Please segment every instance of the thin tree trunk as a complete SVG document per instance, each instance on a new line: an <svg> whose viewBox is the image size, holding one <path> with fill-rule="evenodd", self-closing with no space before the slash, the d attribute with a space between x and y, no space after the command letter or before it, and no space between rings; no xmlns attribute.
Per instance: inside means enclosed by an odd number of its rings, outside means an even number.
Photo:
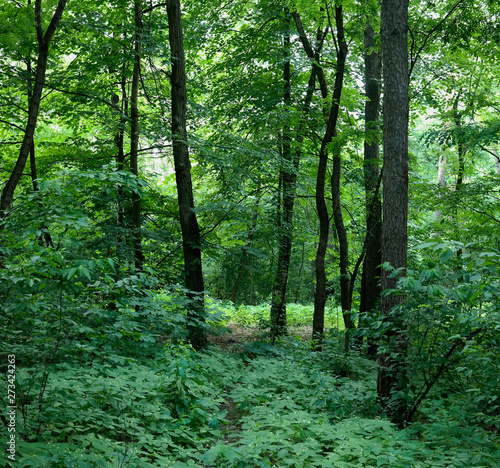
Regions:
<svg viewBox="0 0 500 468"><path fill-rule="evenodd" d="M407 41L408 21L408 0L383 0L381 12L381 36L382 42L384 89L384 130L383 217L382 260L396 269L405 269L407 265L407 224L408 202L408 121L409 107L408 84L408 45ZM377 389L379 400L392 421L402 425L406 418L406 403L397 393L405 391L407 383L406 367L407 341L403 318L397 308L404 300L403 295L389 294L381 297L381 313L390 326L386 338L390 349L378 356L379 369ZM382 290L394 289L398 279L385 269L382 273Z"/></svg>
<svg viewBox="0 0 500 468"><path fill-rule="evenodd" d="M130 103L131 119L130 166L131 172L138 178L139 174L138 163L139 135L139 123L138 96L140 80L141 66L141 54L143 29L142 16L142 4L141 0L135 0L134 6L135 20L134 62ZM142 269L144 261L142 246L141 219L141 194L137 191L132 192L132 216L133 238L135 268Z"/></svg>
<svg viewBox="0 0 500 468"><path fill-rule="evenodd" d="M364 324L366 316L376 310L379 304L381 291L379 280L381 273L382 212L381 202L378 193L378 181L380 173L379 156L379 140L378 136L380 108L380 94L381 60L380 53L373 50L375 45L375 34L371 24L367 24L364 33L365 90L366 97L365 110L364 174L366 213L366 252L362 270L360 301L360 318L361 328ZM368 355L376 357L376 344L373 339L368 338Z"/></svg>
<svg viewBox="0 0 500 468"><path fill-rule="evenodd" d="M286 328L286 296L288 277L292 246L293 216L296 184L301 156L301 145L303 141L302 131L305 120L301 120L296 138L297 146L292 159L290 139L291 130L289 126L284 129L283 136L283 157L287 166L280 176L283 198L280 222L280 241L278 267L273 289L271 311L271 322L273 326L273 336L279 336ZM285 85L284 94L284 101L287 108L291 103L290 38L287 34L285 41L284 81ZM292 13L307 53L319 60L319 56L323 43L319 29L317 35L317 42L315 52L311 47L303 31L299 14ZM305 118L309 112L317 74L323 72L315 60L313 64L304 103L302 110Z"/></svg>
<svg viewBox="0 0 500 468"><path fill-rule="evenodd" d="M458 132L457 131L457 135L458 161L458 167L456 184L455 189L458 193L461 189L463 184L464 175L465 171L465 159L466 149ZM454 103L453 108L453 114L454 124L458 130L461 126L461 114L458 110L459 99L460 97L460 92L459 92Z"/></svg>
<svg viewBox="0 0 500 468"><path fill-rule="evenodd" d="M302 275L305 259L305 242L303 242L302 247L301 260L298 272L297 279L298 283L296 288L295 295L294 303L298 304L300 297L300 293L303 280Z"/></svg>
<svg viewBox="0 0 500 468"><path fill-rule="evenodd" d="M44 88L49 51L50 44L66 5L67 0L59 0L58 4L45 34L43 34L41 12L41 0L36 0L35 5L35 22L38 45L38 53L37 66L33 90L28 109L28 120L18 158L15 166L2 192L0 203L0 219L4 217L10 209L12 205L15 190L23 173L25 167L33 144L35 131L43 89Z"/></svg>
<svg viewBox="0 0 500 468"><path fill-rule="evenodd" d="M315 262L316 276L316 285L313 322L313 338L317 344L316 349L320 350L324 327L324 312L327 296L326 287L325 259L329 229L329 216L325 200L325 188L327 164L328 160L327 148L336 135L336 128L339 112L347 52L347 44L344 37L343 16L342 5L335 7L337 39L339 45L334 90L325 134L323 138L320 150L316 186L316 206L320 224L319 233L319 239Z"/></svg>
<svg viewBox="0 0 500 468"><path fill-rule="evenodd" d="M35 192L39 192L38 175L37 173L35 145L34 140L32 140L29 157L30 165L30 172L33 190ZM54 244L51 235L47 226L42 222L41 226L40 226L43 236L37 236L39 245L54 248ZM31 62L29 58L26 63L27 67L27 73L29 77L27 91L28 102L31 102L33 89L31 80L32 72ZM39 198L38 205L42 210L43 204L42 202ZM29 0L28 5L32 4Z"/></svg>
<svg viewBox="0 0 500 468"><path fill-rule="evenodd" d="M191 173L191 166L187 141L187 127L186 123L187 105L186 75L180 0L167 0L167 9L169 28L169 37L172 65L171 79L172 91L172 128L173 150L180 219L183 243L186 288L190 291L191 306L188 312L188 329L190 342L196 350L206 346L207 340L203 325L205 321L204 314L204 285L202 267L201 240L198 222L194 209L194 200Z"/></svg>
<svg viewBox="0 0 500 468"><path fill-rule="evenodd" d="M350 335L355 326L351 316L352 295L352 291L350 287L351 281L351 276L349 270L349 247L347 233L343 219L341 207L340 178L341 180L341 163L340 148L334 149L333 163L333 167L331 179L331 185L333 212L333 218L339 244L340 285L341 307L346 331L344 347L346 353L348 353L350 344Z"/></svg>

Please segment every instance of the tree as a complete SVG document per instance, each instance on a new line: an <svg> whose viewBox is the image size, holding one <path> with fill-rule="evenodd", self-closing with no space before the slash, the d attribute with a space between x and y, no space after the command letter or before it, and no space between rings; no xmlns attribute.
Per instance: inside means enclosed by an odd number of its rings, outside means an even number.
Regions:
<svg viewBox="0 0 500 468"><path fill-rule="evenodd" d="M67 0L59 0L48 27L45 32L43 31L42 20L42 0L35 0L35 19L36 35L38 44L36 72L33 89L30 98L28 112L28 118L18 158L13 170L3 189L0 201L0 218L6 215L12 205L15 190L20 180L33 146L33 142L41 99L44 87L49 54L50 45L53 37L66 6Z"/></svg>
<svg viewBox="0 0 500 468"><path fill-rule="evenodd" d="M141 69L141 54L143 35L142 8L142 4L141 0L134 0L134 24L135 28L134 49L134 63L131 92L130 109L131 126L130 149L130 167L131 173L138 177L139 175L138 161L139 139L139 111L138 107L139 89ZM142 247L141 222L141 200L139 191L134 191L132 197L132 217L134 252L135 267L139 270L143 268L144 258Z"/></svg>
<svg viewBox="0 0 500 468"><path fill-rule="evenodd" d="M290 118L285 116L286 121L282 131L282 142L280 151L282 159L279 177L279 188L282 192L277 194L279 199L277 225L279 237L277 268L272 294L270 316L271 320L273 337L283 334L286 328L286 294L292 246L293 218L293 213L295 190L299 160L292 157ZM291 70L290 55L291 51L290 28L290 21L288 8L284 9L283 60L283 103L286 113L290 114L291 98Z"/></svg>
<svg viewBox="0 0 500 468"><path fill-rule="evenodd" d="M331 148L331 144L335 139L337 135L336 127L339 113L347 52L347 43L344 36L343 13L342 5L335 7L335 16L338 48L337 53L337 62L334 89L332 95L332 101L325 133L321 143L319 156L315 198L317 211L320 223L319 231L320 231L315 263L316 279L316 289L314 305L313 328L313 338L320 343L324 332L324 311L327 297L326 286L325 259L330 224L328 211L325 200L325 187L328 158L328 152Z"/></svg>
<svg viewBox="0 0 500 468"><path fill-rule="evenodd" d="M368 21L365 28L364 35L365 92L366 96L365 111L364 174L365 199L366 211L366 230L365 253L362 272L359 310L361 315L360 320L362 324L364 316L377 308L380 300L381 252L382 224L382 208L379 193L380 180L379 147L379 124L381 61L380 52L376 50L375 41L375 34L372 24ZM371 356L376 357L376 350L373 342L370 338L368 352Z"/></svg>
<svg viewBox="0 0 500 468"><path fill-rule="evenodd" d="M382 290L396 290L397 276L403 273L407 265L408 170L408 125L409 107L408 46L407 42L408 20L408 0L383 0L381 10L381 32L383 63L384 95L383 107L384 119L383 142L384 151L383 194L382 261L393 270L385 268L382 274ZM399 392L405 390L407 381L405 370L405 359L407 346L403 318L398 312L398 306L403 302L404 296L390 292L382 295L381 306L381 314L390 325L387 334L388 348L380 352L378 357L379 367L377 392L380 401L393 421L400 423L405 421L406 410L404 400Z"/></svg>
<svg viewBox="0 0 500 468"><path fill-rule="evenodd" d="M169 26L169 39L172 61L171 84L172 117L171 122L178 203L183 245L185 282L191 302L188 314L188 323L189 339L195 349L203 348L207 342L206 336L203 328L204 316L204 285L201 252L201 240L199 227L194 207L194 200L191 175L191 166L188 149L186 120L187 106L186 75L180 0L167 0L167 10Z"/></svg>

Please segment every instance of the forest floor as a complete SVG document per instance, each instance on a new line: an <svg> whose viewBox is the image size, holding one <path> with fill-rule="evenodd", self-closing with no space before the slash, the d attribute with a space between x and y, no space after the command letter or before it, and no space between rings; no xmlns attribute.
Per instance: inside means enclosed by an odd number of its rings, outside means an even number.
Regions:
<svg viewBox="0 0 500 468"><path fill-rule="evenodd" d="M185 344L129 341L135 352L142 345L145 354L133 356L122 354L111 346L83 366L78 360L53 364L44 374L35 374L31 368L19 369L16 375L16 388L24 399L19 401L19 432L23 434L15 446L21 456L15 467L77 468L116 466L131 468L190 468L201 467L230 468L362 468L374 467L397 468L497 468L500 452L498 435L477 423L467 407L470 401L457 394L446 400L440 390L429 397L414 423L401 431L382 416L376 402L376 363L355 352L345 356L342 349L343 337L335 328L330 330L321 352L311 352L311 328L300 324L290 329L289 335L272 343L259 326L229 322L225 333L211 335L209 348L198 353Z"/></svg>
<svg viewBox="0 0 500 468"><path fill-rule="evenodd" d="M235 467L336 467L343 468L388 467L392 468L429 467L462 467L466 468L497 467L499 452L498 437L473 424L465 425L458 405L443 409L443 400L435 401L431 398L419 414L419 421L402 431L380 416L376 401L376 364L360 355L344 356L341 350L342 339L330 341L322 353L310 353L311 327L301 326L290 328L288 336L275 343L270 342L266 333L257 327L246 327L233 323L228 323L229 333L210 336L210 342L241 366L233 377L233 385L224 389L219 408L222 414L221 429L224 435L201 457L206 466Z"/></svg>

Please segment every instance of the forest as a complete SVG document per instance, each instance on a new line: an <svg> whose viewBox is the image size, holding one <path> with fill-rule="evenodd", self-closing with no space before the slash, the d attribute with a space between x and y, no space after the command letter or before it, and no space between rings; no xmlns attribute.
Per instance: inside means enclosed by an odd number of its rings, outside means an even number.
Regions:
<svg viewBox="0 0 500 468"><path fill-rule="evenodd" d="M0 337L1 467L147 467L466 468L499 467L500 455L500 0L107 0L0 0Z"/></svg>

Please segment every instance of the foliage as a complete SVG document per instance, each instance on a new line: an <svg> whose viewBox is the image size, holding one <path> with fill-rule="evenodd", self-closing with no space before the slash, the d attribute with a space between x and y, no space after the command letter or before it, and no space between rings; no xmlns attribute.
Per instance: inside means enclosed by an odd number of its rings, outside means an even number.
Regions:
<svg viewBox="0 0 500 468"><path fill-rule="evenodd" d="M215 347L196 353L187 343L187 321L192 303L184 284L182 239L171 150L170 57L167 16L163 3L69 1L52 44L30 160L17 187L12 210L0 222L0 383L7 389L7 355L16 355L17 461L13 466L84 467L214 466L219 467L497 467L500 410L498 348L500 280L499 137L498 1L411 2L410 9L411 100L409 237L408 266L395 291L406 298L390 319L404 325L408 386L393 398L405 398L410 425L402 431L386 420L376 399L377 364L363 353L375 342L383 352L395 343L379 341L391 325L374 310L350 340L355 346L346 355L339 299L339 241L332 231L325 260L329 297L325 319L327 331L321 352L305 336L312 322L318 218L314 201L317 159L331 95L337 54L333 10L340 2L282 1L182 2L188 81L188 123L196 214L200 224L206 299L204 330L217 337L230 325L253 339L242 344L238 333L227 339L238 342L233 355ZM347 231L351 271L364 253L367 196L364 186L363 144L377 142L377 132L364 132L363 34L368 18L377 31L379 2L342 2L349 53L335 145L342 157L341 205ZM4 1L0 12L0 180L2 188L12 172L27 123L27 111L36 71L35 0ZM266 342L273 279L276 275L283 187L279 174L287 171L297 176L287 300L288 336L273 343ZM134 4L144 7L139 102L140 177L132 175L128 166L131 135L130 89L134 62ZM328 97L322 96L317 75L309 109L303 107L313 67L322 66ZM306 56L293 16L299 15L309 43L323 47L314 60ZM290 99L283 99L285 38L290 33ZM135 268L133 243L139 233L145 259L143 268ZM284 127L290 134L290 153L301 161L296 170L284 156ZM140 233L133 228L132 202L141 197ZM42 27L46 29L55 1L41 1ZM353 283L353 304L359 304L359 280ZM0 403L8 407L6 391L1 391ZM9 437L2 423L1 439Z"/></svg>
<svg viewBox="0 0 500 468"><path fill-rule="evenodd" d="M267 320L268 320L270 304L261 304L257 306L245 305L234 306L230 303L219 302L215 301L214 306L222 311L225 316L225 320L236 324L243 327L258 327L262 329L268 328ZM290 327L302 327L310 325L312 321L313 311L313 306L293 303L287 304L287 322ZM343 328L343 324L341 316L339 320L340 309L332 304L328 304L325 315L325 328Z"/></svg>
<svg viewBox="0 0 500 468"><path fill-rule="evenodd" d="M477 405L477 411L469 423L478 423L488 427L499 427L498 367L492 351L499 348L498 333L500 327L498 303L495 299L500 292L500 256L494 252L477 252L472 244L428 242L419 246L423 258L421 271L410 270L399 279L397 293L406 295L404 305L393 312L394 317L404 317L404 327L409 344L407 356L403 357L409 378L406 394L395 393L393 399L406 399L408 408L407 421L411 420L429 395L436 395L434 386L439 383L440 395L453 395L457 404L473 400ZM392 321L380 320L372 326L372 330L378 329L377 337L387 335L382 331L394 325ZM382 349L391 352L395 345L390 341L381 343ZM394 335L389 334L390 339L395 340ZM447 380L440 381L445 375ZM475 396L481 395L477 401Z"/></svg>

